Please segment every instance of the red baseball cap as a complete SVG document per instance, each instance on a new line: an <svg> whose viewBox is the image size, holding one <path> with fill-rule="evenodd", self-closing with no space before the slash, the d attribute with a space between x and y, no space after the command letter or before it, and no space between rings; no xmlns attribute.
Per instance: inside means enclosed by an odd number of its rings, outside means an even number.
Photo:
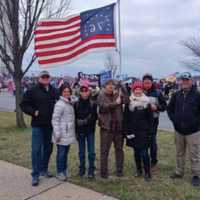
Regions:
<svg viewBox="0 0 200 200"><path fill-rule="evenodd" d="M142 81L135 81L132 85L132 90L135 90L137 88L143 89L143 85Z"/></svg>
<svg viewBox="0 0 200 200"><path fill-rule="evenodd" d="M82 91L83 90L89 90L89 86L86 84L84 84L80 86L80 90Z"/></svg>

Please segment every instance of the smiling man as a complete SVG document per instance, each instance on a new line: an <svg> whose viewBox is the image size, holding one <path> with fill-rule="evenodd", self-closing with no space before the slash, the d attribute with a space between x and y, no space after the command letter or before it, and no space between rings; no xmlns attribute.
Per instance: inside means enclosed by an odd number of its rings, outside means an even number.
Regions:
<svg viewBox="0 0 200 200"><path fill-rule="evenodd" d="M171 178L174 179L178 178L182 178L184 174L184 169L186 152L186 148L188 148L192 171L193 178L192 179L192 186L200 186L200 95L199 91L197 91L193 85L192 78L190 73L185 73L181 76L180 87L181 85L181 90L175 93L172 97L170 101L167 109L169 117L173 124L176 132L175 134L176 156L177 165L176 166L176 170L171 174Z"/></svg>
<svg viewBox="0 0 200 200"><path fill-rule="evenodd" d="M38 84L26 92L20 105L23 112L31 116L32 118L31 124L32 128L32 185L36 187L39 183L39 176L44 176L49 178L53 176L48 172L48 165L50 157L52 152L53 146L51 141L52 135L52 129L51 120L55 103L58 98L58 94L55 88L50 85L50 74L46 71L42 71L39 75Z"/></svg>

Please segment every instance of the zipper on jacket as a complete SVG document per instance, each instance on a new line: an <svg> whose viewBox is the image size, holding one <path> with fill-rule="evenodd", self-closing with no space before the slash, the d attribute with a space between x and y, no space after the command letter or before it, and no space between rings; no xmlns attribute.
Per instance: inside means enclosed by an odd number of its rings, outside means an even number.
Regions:
<svg viewBox="0 0 200 200"><path fill-rule="evenodd" d="M185 101L187 93L185 92L183 92L183 100L182 113L183 117L184 116L185 106ZM183 119L181 122L181 129L183 126Z"/></svg>

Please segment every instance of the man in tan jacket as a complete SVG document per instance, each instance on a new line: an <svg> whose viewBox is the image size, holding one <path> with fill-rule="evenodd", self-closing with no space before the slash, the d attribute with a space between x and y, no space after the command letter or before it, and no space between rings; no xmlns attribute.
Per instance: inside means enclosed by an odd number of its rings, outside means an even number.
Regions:
<svg viewBox="0 0 200 200"><path fill-rule="evenodd" d="M100 93L97 101L99 108L99 114L100 136L100 160L101 164L100 165L101 177L104 178L108 178L108 158L109 152L112 142L114 143L115 152L116 160L116 175L119 177L123 176L123 165L124 161L123 144L122 123L123 117L122 98L118 92L115 92L115 84L113 80L109 80L105 83L104 87Z"/></svg>

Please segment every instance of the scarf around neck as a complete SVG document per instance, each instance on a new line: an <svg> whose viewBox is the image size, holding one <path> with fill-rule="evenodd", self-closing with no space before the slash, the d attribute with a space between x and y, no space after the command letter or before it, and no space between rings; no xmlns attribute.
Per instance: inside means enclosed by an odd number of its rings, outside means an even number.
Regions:
<svg viewBox="0 0 200 200"><path fill-rule="evenodd" d="M144 94L141 95L143 96L138 97L136 96L132 93L129 99L130 99L129 108L130 111L134 111L135 109L135 108L139 107L141 109L145 109L149 106L148 105L150 102L149 98Z"/></svg>

